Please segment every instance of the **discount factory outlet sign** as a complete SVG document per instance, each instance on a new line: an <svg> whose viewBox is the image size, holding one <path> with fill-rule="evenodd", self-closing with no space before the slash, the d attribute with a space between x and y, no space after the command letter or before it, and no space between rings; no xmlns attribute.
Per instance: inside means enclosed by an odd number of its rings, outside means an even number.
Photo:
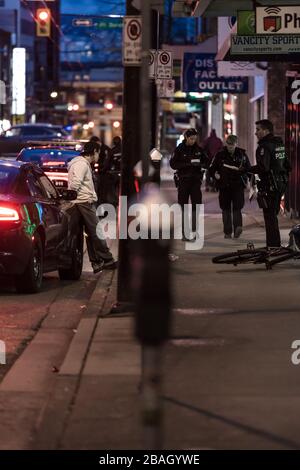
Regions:
<svg viewBox="0 0 300 470"><path fill-rule="evenodd" d="M216 60L214 60L215 54L210 54L184 53L183 76L183 91L188 92L200 92L221 93L225 92L234 93L248 93L248 78L244 77L224 77L218 76Z"/></svg>

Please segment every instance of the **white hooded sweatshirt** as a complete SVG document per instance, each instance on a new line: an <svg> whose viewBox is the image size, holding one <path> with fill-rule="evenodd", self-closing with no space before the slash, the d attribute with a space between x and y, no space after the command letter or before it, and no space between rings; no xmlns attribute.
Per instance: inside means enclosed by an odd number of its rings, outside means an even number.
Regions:
<svg viewBox="0 0 300 470"><path fill-rule="evenodd" d="M77 199L72 202L78 203L97 202L97 197L93 181L92 174L91 166L87 159L82 156L78 156L71 160L68 166L68 187L69 189L77 191Z"/></svg>

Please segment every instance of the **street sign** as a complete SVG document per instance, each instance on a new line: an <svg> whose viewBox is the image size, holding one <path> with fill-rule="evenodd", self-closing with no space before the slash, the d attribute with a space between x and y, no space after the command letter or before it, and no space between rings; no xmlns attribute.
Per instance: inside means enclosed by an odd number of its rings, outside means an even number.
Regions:
<svg viewBox="0 0 300 470"><path fill-rule="evenodd" d="M300 34L296 34L290 35L286 34L278 35L267 35L246 36L232 35L231 38L231 47L230 51L231 55L270 55L274 54L278 55L283 54L290 54L292 60L293 54L300 54Z"/></svg>
<svg viewBox="0 0 300 470"><path fill-rule="evenodd" d="M171 79L172 77L172 69L173 63L172 58L172 54L170 51L164 50L158 50L157 59L157 67L156 74L157 78L167 79Z"/></svg>
<svg viewBox="0 0 300 470"><path fill-rule="evenodd" d="M142 34L142 20L140 16L126 16L123 20L123 62L124 66L141 66Z"/></svg>
<svg viewBox="0 0 300 470"><path fill-rule="evenodd" d="M75 26L89 27L93 26L93 20L88 18L76 18L77 19L73 19L72 23L74 27Z"/></svg>
<svg viewBox="0 0 300 470"><path fill-rule="evenodd" d="M295 34L299 33L300 23L300 5L283 6L279 6L256 7L256 33L261 34L269 34L273 35L278 34L280 35L285 34Z"/></svg>
<svg viewBox="0 0 300 470"><path fill-rule="evenodd" d="M203 53L204 54L196 53L184 53L183 74L183 87L182 91L187 92L233 93L247 93L248 89L248 79L245 77L219 77L217 71L217 64L215 60L215 54Z"/></svg>
<svg viewBox="0 0 300 470"><path fill-rule="evenodd" d="M168 80L163 80L165 81L165 85L166 97L173 97L175 92L175 80L171 79L166 79Z"/></svg>
<svg viewBox="0 0 300 470"><path fill-rule="evenodd" d="M170 98L174 96L175 90L175 80L169 79L158 79L156 80L157 90L157 94L159 98Z"/></svg>
<svg viewBox="0 0 300 470"><path fill-rule="evenodd" d="M154 79L155 79L156 75L157 54L157 51L154 49L150 49L152 50L149 50L149 78Z"/></svg>

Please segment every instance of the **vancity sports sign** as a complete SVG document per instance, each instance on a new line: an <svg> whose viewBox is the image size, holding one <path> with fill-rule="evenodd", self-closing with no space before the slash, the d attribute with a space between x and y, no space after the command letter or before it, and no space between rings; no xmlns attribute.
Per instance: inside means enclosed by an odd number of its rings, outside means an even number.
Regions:
<svg viewBox="0 0 300 470"><path fill-rule="evenodd" d="M300 28L300 5L296 5L292 6L276 6L256 7L256 34L299 34Z"/></svg>

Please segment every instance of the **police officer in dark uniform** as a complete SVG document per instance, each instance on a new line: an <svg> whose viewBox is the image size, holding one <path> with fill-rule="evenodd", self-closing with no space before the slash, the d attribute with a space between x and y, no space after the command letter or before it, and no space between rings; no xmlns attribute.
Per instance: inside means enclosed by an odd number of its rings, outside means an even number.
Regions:
<svg viewBox="0 0 300 470"><path fill-rule="evenodd" d="M265 119L256 122L256 135L258 139L258 146L256 152L256 165L251 167L251 173L257 174L259 178L258 187L258 204L263 210L266 233L266 242L268 247L280 247L281 241L277 216L279 212L281 198L286 189L288 181L288 174L291 168L285 152L285 147L281 137L273 136L273 125L271 121Z"/></svg>
<svg viewBox="0 0 300 470"><path fill-rule="evenodd" d="M192 206L192 231L196 232L197 206L202 203L202 197L201 186L204 172L203 168L207 168L209 164L209 159L201 147L197 143L197 131L194 129L188 129L184 134L184 139L182 143L177 146L170 161L170 165L172 169L176 170L176 174L178 182L178 202L181 206L183 211L183 240L188 241L195 239L190 237L190 229L187 224L187 215L184 210L184 205L188 204L190 199ZM184 227L189 229L184 231Z"/></svg>
<svg viewBox="0 0 300 470"><path fill-rule="evenodd" d="M114 136L112 143L113 145L107 159L105 160L103 168L107 175L107 202L112 204L116 207L118 205L119 193L120 177L121 169L122 147L122 140L120 136Z"/></svg>
<svg viewBox="0 0 300 470"><path fill-rule="evenodd" d="M216 186L219 191L219 202L222 213L224 233L224 238L231 238L233 233L236 239L242 234L242 215L241 211L244 206L244 192L248 179L246 174L250 167L250 163L245 150L237 146L237 137L234 135L229 135L226 140L226 144L221 151L216 154L209 168L210 175L216 179Z"/></svg>
<svg viewBox="0 0 300 470"><path fill-rule="evenodd" d="M107 177L107 173L105 169L105 163L110 156L111 148L106 145L102 142L98 136L92 136L90 139L91 142L97 142L100 146L100 151L98 165L98 179L96 187L98 199L98 204L107 202L107 192L108 186Z"/></svg>

